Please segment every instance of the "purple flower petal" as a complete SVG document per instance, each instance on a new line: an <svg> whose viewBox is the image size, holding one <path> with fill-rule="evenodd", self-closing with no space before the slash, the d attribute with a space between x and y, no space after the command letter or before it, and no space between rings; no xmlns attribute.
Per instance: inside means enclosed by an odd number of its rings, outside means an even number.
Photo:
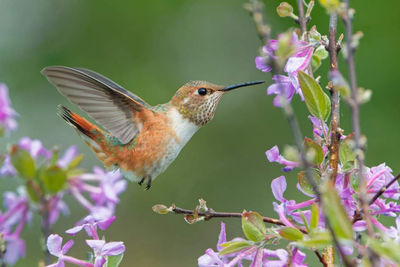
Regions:
<svg viewBox="0 0 400 267"><path fill-rule="evenodd" d="M73 241L72 239L68 241L62 248L62 254L66 254L72 247L74 243L74 239Z"/></svg>
<svg viewBox="0 0 400 267"><path fill-rule="evenodd" d="M287 185L286 180L284 176L279 176L279 177L274 179L271 183L272 192L275 198L276 199L281 202L285 202L287 200L283 197L283 193L285 192Z"/></svg>
<svg viewBox="0 0 400 267"><path fill-rule="evenodd" d="M62 241L62 237L56 234L52 234L48 237L47 242L47 246L49 253L55 256L57 256L61 255L62 250L61 249Z"/></svg>
<svg viewBox="0 0 400 267"><path fill-rule="evenodd" d="M106 242L103 240L86 240L87 245L93 249L96 255L97 254L101 254L102 249L104 245Z"/></svg>
<svg viewBox="0 0 400 267"><path fill-rule="evenodd" d="M217 244L217 250L220 251L224 249L225 248L221 246L221 244L226 243L226 238L225 223L223 222L221 222L221 228Z"/></svg>
<svg viewBox="0 0 400 267"><path fill-rule="evenodd" d="M80 226L76 226L65 231L67 234L74 235L76 234L83 229L84 225L78 225Z"/></svg>
<svg viewBox="0 0 400 267"><path fill-rule="evenodd" d="M108 219L101 221L97 222L97 226L98 225L100 229L104 231L105 230L113 223L116 218L116 216L113 216Z"/></svg>
<svg viewBox="0 0 400 267"><path fill-rule="evenodd" d="M124 252L125 251L125 247L123 243L124 242L107 242L103 247L102 251L102 255L107 256L114 255L118 255Z"/></svg>
<svg viewBox="0 0 400 267"><path fill-rule="evenodd" d="M65 152L62 157L58 160L57 165L62 168L65 169L70 163L78 154L78 150L77 146L70 146Z"/></svg>

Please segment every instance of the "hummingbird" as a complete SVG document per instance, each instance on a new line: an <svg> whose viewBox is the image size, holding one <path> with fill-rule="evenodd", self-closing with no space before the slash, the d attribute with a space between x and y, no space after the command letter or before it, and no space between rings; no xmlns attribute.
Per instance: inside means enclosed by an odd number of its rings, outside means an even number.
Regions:
<svg viewBox="0 0 400 267"><path fill-rule="evenodd" d="M146 189L150 188L153 180L164 171L176 158L184 146L198 130L213 118L216 108L222 96L233 89L260 84L265 81L255 81L226 86L220 86L204 81L190 81L178 89L169 102L155 106L151 106L142 99L111 80L93 71L86 69L61 66L50 66L44 68L41 72L58 90L63 95L71 102L87 113L101 128L63 106L58 105L58 115L75 129L107 169L120 169L123 175L128 179L137 182L140 186L146 181Z"/></svg>

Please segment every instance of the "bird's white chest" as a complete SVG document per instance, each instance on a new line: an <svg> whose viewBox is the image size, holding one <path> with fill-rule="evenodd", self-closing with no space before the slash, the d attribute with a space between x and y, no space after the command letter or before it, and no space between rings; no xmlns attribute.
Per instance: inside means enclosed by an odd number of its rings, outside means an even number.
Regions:
<svg viewBox="0 0 400 267"><path fill-rule="evenodd" d="M174 134L168 143L164 154L159 161L156 167L153 171L153 177L155 177L164 171L176 158L181 150L196 132L200 127L190 121L182 116L175 108L170 109L167 114L169 118L170 125L173 130Z"/></svg>

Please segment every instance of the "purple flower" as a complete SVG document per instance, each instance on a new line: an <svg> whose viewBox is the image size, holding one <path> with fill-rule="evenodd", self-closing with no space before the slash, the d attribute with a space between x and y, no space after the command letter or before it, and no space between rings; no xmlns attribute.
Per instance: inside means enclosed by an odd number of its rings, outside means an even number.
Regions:
<svg viewBox="0 0 400 267"><path fill-rule="evenodd" d="M12 131L17 129L17 123L15 119L16 116L18 115L11 106L11 102L8 94L8 90L7 86L3 83L0 83L0 127L7 132Z"/></svg>
<svg viewBox="0 0 400 267"><path fill-rule="evenodd" d="M49 265L46 267L64 267L66 262L76 265L80 266L89 267L93 267L93 264L73 257L65 255L71 248L73 246L74 242L73 240L69 240L63 247L62 244L62 237L56 234L53 234L48 237L47 242L47 247L50 254L57 257L58 261L54 264Z"/></svg>
<svg viewBox="0 0 400 267"><path fill-rule="evenodd" d="M239 255L239 253L220 256L219 253L221 251L225 248L221 245L227 241L226 236L225 225L222 221L221 223L221 227L216 248L217 248L217 251L214 251L214 250L210 248L206 250L204 255L200 256L198 259L198 266L201 267L211 267L228 266L224 264L230 263L229 262L229 258ZM238 266L242 266L242 258L237 260L237 262ZM235 241L243 240L244 239L238 238L236 238L232 240Z"/></svg>
<svg viewBox="0 0 400 267"><path fill-rule="evenodd" d="M87 245L93 249L95 257L94 267L102 267L106 261L105 256L109 256L118 255L124 253L125 249L123 242L110 242L106 243L106 241L102 240L86 240Z"/></svg>
<svg viewBox="0 0 400 267"><path fill-rule="evenodd" d="M64 265L64 254L65 254L70 250L74 243L74 241L73 240L69 240L63 247L62 244L62 237L56 234L53 234L48 237L47 242L47 247L50 254L59 258L56 264L51 265L49 266L59 267L63 267Z"/></svg>
<svg viewBox="0 0 400 267"><path fill-rule="evenodd" d="M18 146L23 149L30 153L31 157L35 159L39 156L42 156L50 160L52 153L43 146L41 141L36 139L34 140L28 137L24 137L19 140Z"/></svg>
<svg viewBox="0 0 400 267"><path fill-rule="evenodd" d="M296 84L297 80L293 80L290 78L286 76L282 75L275 75L271 78L273 79L274 83L270 85L267 89L267 95L272 95L272 94L276 95L276 96L273 101L274 106L278 107L282 107L281 98L282 97L283 97L289 102L290 102L295 92L299 91L299 86Z"/></svg>
<svg viewBox="0 0 400 267"><path fill-rule="evenodd" d="M279 149L276 145L269 150L266 151L266 153L267 159L271 162L276 162L285 166L283 169L283 171L287 172L300 165L299 164L299 163L285 159L282 155L279 154Z"/></svg>
<svg viewBox="0 0 400 267"><path fill-rule="evenodd" d="M256 68L264 72L269 72L273 69L272 68L269 64L269 60L271 59L275 59L275 55L274 54L277 48L278 42L277 40L270 40L267 46L263 46L262 50L264 55L265 56L259 56L255 58L255 60Z"/></svg>
<svg viewBox="0 0 400 267"><path fill-rule="evenodd" d="M77 234L77 233L83 229L87 232L88 236L92 237L96 239L100 239L99 238L97 234L97 227L104 231L105 230L109 227L116 218L117 217L113 216L107 219L99 221L96 221L94 217L90 215L83 219L82 223L72 228L67 230L66 233L73 235Z"/></svg>
<svg viewBox="0 0 400 267"><path fill-rule="evenodd" d="M122 179L122 176L119 171L107 172L98 167L93 167L93 173L87 173L76 176L69 179L70 190L72 194L84 208L86 208L96 220L102 220L110 218L114 213L115 207L119 200L118 195L122 193L126 188L126 181ZM83 194L88 192L92 201L88 200Z"/></svg>
<svg viewBox="0 0 400 267"><path fill-rule="evenodd" d="M277 213L282 221L289 227L295 227L293 223L286 216L290 216L298 222L303 223L300 215L294 212L293 211L307 207L311 205L316 202L316 198L311 199L297 204L294 200L288 200L284 198L283 194L286 190L287 186L286 180L284 176L280 176L273 180L271 183L272 192L274 196L280 203L273 202L274 209ZM302 212L309 221L310 213L306 212Z"/></svg>
<svg viewBox="0 0 400 267"><path fill-rule="evenodd" d="M307 264L303 263L306 257L306 255L297 248L293 248L292 251L292 262L291 262L293 267L303 267L308 266Z"/></svg>
<svg viewBox="0 0 400 267"><path fill-rule="evenodd" d="M32 216L28 204L28 199L24 192L21 192L22 196L19 196L13 192L6 192L3 194L4 200L4 205L7 211L0 215L0 231L5 232L11 232L13 227L16 226L14 233L14 235L19 235L24 225Z"/></svg>
<svg viewBox="0 0 400 267"><path fill-rule="evenodd" d="M98 167L94 167L93 170L94 175L98 176L100 181L99 185L101 190L99 191L94 190L91 194L91 197L97 205L102 205L107 202L111 202L117 204L119 201L118 195L126 190L127 181L123 179L121 174L118 170L110 172L106 172L102 169Z"/></svg>
<svg viewBox="0 0 400 267"><path fill-rule="evenodd" d="M75 159L78 155L78 150L77 146L70 146L64 153L62 157L58 160L57 165L62 168L64 169L68 167L68 166L74 158Z"/></svg>
<svg viewBox="0 0 400 267"><path fill-rule="evenodd" d="M292 47L293 53L289 57L283 70L287 73L287 76L283 75L274 75L273 78L274 84L270 85L267 90L267 95L275 94L274 102L274 106L278 107L282 107L281 98L285 98L289 102L290 102L295 92L300 95L301 99L304 100L297 77L298 71L306 71L311 61L314 49L312 45L304 41L299 40L296 33L293 32L292 37L288 46ZM268 45L263 47L264 56L257 57L255 58L256 68L257 68L264 72L268 72L272 69L268 62L272 59L276 59L275 53L280 43L287 43L280 40L287 37L284 35L279 35L277 40L271 40Z"/></svg>
<svg viewBox="0 0 400 267"><path fill-rule="evenodd" d="M61 192L54 196L50 196L49 201L48 199L49 213L49 217L48 221L50 225L54 224L58 219L61 212L64 216L69 214L69 210L68 207L62 198L63 198L64 192Z"/></svg>
<svg viewBox="0 0 400 267"><path fill-rule="evenodd" d="M369 168L368 167L366 172L365 172L367 184L367 192L375 194L377 192L394 178L391 168L390 168L383 163L375 167ZM383 194L384 197L390 198L398 200L400 196L400 186L396 180Z"/></svg>
<svg viewBox="0 0 400 267"><path fill-rule="evenodd" d="M11 176L11 177L16 175L16 171L11 162L10 156L8 155L6 155L4 159L4 161L2 167L0 169L0 176L3 177L7 176Z"/></svg>
<svg viewBox="0 0 400 267"><path fill-rule="evenodd" d="M6 243L6 252L4 256L4 259L6 263L10 265L14 265L21 257L25 257L25 241L22 239L17 235L13 234L9 235L10 234L4 234L4 239Z"/></svg>
<svg viewBox="0 0 400 267"><path fill-rule="evenodd" d="M310 115L309 118L311 120L313 127L313 133L317 136L328 136L328 131L329 131L328 127L324 121L318 118L314 117Z"/></svg>

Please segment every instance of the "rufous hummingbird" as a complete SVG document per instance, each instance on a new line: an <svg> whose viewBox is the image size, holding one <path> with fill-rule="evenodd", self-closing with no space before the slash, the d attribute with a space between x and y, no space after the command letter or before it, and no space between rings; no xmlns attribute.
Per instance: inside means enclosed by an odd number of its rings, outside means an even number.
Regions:
<svg viewBox="0 0 400 267"><path fill-rule="evenodd" d="M259 84L265 81L256 81L227 86L221 86L203 81L191 81L181 86L168 103L151 106L139 97L123 88L114 82L97 73L87 69L58 66L51 66L43 69L41 73L72 103L77 105L99 124L108 131L103 130L60 104L58 114L72 126L76 129L79 134L94 152L98 158L108 168L119 168L125 177L141 184L146 181L146 189L150 188L151 182L171 164L184 146L198 129L208 123L213 117L217 106L223 94L237 88Z"/></svg>

